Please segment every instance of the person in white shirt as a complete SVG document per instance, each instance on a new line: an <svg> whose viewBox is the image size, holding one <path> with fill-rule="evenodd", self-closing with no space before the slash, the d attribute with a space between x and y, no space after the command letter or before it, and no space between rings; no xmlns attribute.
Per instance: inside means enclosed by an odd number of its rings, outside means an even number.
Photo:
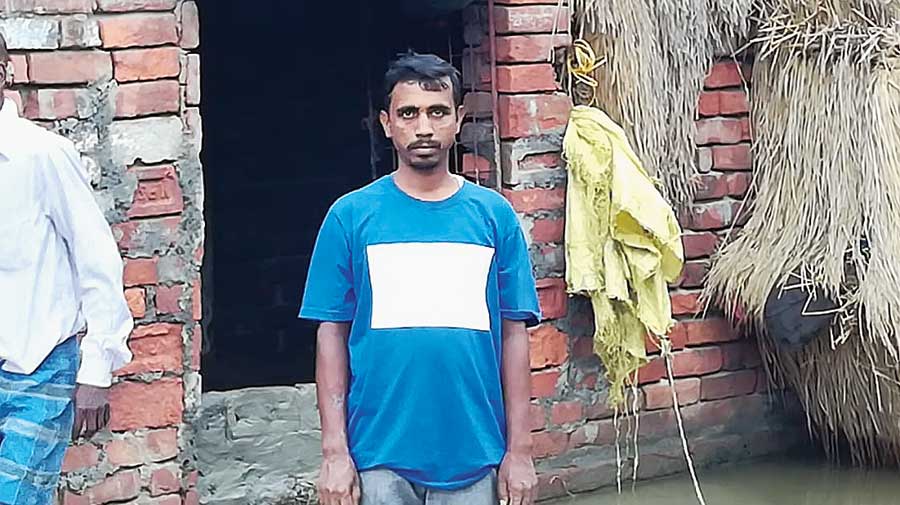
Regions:
<svg viewBox="0 0 900 505"><path fill-rule="evenodd" d="M0 102L0 504L48 504L57 482L64 454L71 437L91 436L109 422L108 389L112 381L112 372L128 363L132 357L126 343L134 324L123 292L123 264L108 224L94 199L91 186L72 142L19 117L15 101L7 99ZM4 37L0 33L0 101L11 82L13 71Z"/></svg>

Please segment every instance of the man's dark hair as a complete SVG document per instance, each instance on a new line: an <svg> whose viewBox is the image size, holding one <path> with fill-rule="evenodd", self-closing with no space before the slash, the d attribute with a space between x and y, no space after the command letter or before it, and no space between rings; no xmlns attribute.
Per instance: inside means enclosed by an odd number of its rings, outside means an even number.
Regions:
<svg viewBox="0 0 900 505"><path fill-rule="evenodd" d="M462 105L462 86L459 71L448 62L438 56L430 54L421 54L410 51L404 54L399 55L397 59L390 64L385 75L385 87L384 110L389 110L393 91L397 84L403 82L417 82L426 89L433 90L444 88L443 79L449 78L452 88L454 102L456 106Z"/></svg>

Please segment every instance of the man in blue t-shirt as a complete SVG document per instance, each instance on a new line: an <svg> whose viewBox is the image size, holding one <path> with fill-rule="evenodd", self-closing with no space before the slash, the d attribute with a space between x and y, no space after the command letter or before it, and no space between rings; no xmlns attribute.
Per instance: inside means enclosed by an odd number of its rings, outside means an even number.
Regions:
<svg viewBox="0 0 900 505"><path fill-rule="evenodd" d="M386 75L386 98L380 121L397 151L399 166L397 171L339 199L326 215L314 250L300 317L320 321L317 348L317 378L324 456L318 487L323 505L494 505L500 500L517 505L534 503L536 486L528 418L530 385L527 327L541 318L526 241L514 211L502 196L449 173L449 154L462 123L460 75L450 64L435 56L407 53L392 64Z"/></svg>

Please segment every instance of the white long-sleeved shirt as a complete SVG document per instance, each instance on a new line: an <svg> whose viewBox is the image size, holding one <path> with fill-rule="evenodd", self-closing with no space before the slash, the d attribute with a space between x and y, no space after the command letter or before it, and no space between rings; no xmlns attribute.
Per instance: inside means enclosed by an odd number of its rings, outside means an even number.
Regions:
<svg viewBox="0 0 900 505"><path fill-rule="evenodd" d="M88 326L81 343L81 361L77 381L82 384L104 387L111 385L112 372L132 360L126 341L134 325L123 291L123 264L109 226L95 200L79 156L72 142L19 117L15 102L7 99L0 110L0 358L4 371L31 374L56 346Z"/></svg>

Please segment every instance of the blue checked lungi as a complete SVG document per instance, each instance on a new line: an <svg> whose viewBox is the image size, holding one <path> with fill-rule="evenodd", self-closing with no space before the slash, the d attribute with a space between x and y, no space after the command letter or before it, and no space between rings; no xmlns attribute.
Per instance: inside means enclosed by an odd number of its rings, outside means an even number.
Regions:
<svg viewBox="0 0 900 505"><path fill-rule="evenodd" d="M57 484L64 455L70 440L74 416L74 395L76 376L80 360L78 338L71 338L57 346L33 374L23 375L6 372L0 369L0 503L10 505L50 505Z"/></svg>

